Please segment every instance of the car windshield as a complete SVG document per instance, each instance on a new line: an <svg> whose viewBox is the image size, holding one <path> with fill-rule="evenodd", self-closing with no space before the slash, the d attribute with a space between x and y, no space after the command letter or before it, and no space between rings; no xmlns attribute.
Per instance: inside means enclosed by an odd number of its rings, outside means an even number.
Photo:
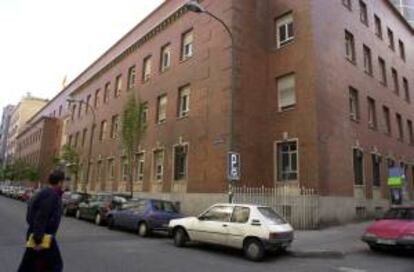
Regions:
<svg viewBox="0 0 414 272"><path fill-rule="evenodd" d="M391 209L385 214L384 219L388 219L403 220L414 220L414 208L395 208Z"/></svg>
<svg viewBox="0 0 414 272"><path fill-rule="evenodd" d="M162 211L166 212L175 213L177 212L177 210L172 202L164 201L159 201L156 200L152 201L154 209L158 211Z"/></svg>
<svg viewBox="0 0 414 272"><path fill-rule="evenodd" d="M261 214L272 223L275 224L286 224L286 221L276 212L273 209L269 207L259 207L258 209Z"/></svg>

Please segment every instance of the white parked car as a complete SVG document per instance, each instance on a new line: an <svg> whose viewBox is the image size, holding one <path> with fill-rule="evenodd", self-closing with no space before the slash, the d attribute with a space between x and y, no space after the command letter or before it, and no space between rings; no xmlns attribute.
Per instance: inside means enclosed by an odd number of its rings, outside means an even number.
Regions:
<svg viewBox="0 0 414 272"><path fill-rule="evenodd" d="M179 219L171 220L169 226L174 242L177 247L185 246L186 243L191 241L222 245L240 249L242 248L247 258L254 261L260 261L264 256L266 251L284 251L293 242L293 229L289 223L270 207L253 205L237 204L217 204L212 206L204 212L198 217L190 217Z"/></svg>

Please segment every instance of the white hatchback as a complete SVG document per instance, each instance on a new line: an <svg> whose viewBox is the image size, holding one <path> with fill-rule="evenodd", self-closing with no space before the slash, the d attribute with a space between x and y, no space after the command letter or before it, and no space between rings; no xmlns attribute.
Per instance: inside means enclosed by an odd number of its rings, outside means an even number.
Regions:
<svg viewBox="0 0 414 272"><path fill-rule="evenodd" d="M292 243L294 235L292 226L282 217L270 207L265 206L238 204L217 204L212 206L204 212L198 217L190 217L179 219L171 220L169 226L174 242L177 247L181 247L190 241L222 245L244 250L246 257L254 261L260 261L264 256L266 251L284 251Z"/></svg>

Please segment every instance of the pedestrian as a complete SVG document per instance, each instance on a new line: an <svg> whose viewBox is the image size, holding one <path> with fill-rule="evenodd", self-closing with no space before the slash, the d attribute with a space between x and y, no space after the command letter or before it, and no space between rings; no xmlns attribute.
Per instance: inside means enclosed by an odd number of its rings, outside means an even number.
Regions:
<svg viewBox="0 0 414 272"><path fill-rule="evenodd" d="M64 173L59 170L54 170L49 177L49 186L38 192L33 198L28 206L26 220L29 226L26 238L28 240L32 237L33 243L32 247L27 246L21 263L18 272L59 272L63 271L63 263L58 245L56 239L56 234L58 230L61 219L62 210L61 203L61 198L63 191L63 183L65 179ZM51 241L49 246L43 247L45 235L51 237Z"/></svg>

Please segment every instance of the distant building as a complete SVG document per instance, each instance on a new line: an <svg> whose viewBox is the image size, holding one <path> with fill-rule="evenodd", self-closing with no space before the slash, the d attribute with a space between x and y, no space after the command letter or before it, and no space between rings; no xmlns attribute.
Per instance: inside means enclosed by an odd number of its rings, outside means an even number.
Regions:
<svg viewBox="0 0 414 272"><path fill-rule="evenodd" d="M414 0L391 0L392 3L398 8L401 13L414 28Z"/></svg>
<svg viewBox="0 0 414 272"><path fill-rule="evenodd" d="M1 122L0 127L0 167L2 166L5 160L6 150L7 141L8 135L8 130L11 117L13 111L15 106L13 105L9 105L5 107L4 106L3 110Z"/></svg>

